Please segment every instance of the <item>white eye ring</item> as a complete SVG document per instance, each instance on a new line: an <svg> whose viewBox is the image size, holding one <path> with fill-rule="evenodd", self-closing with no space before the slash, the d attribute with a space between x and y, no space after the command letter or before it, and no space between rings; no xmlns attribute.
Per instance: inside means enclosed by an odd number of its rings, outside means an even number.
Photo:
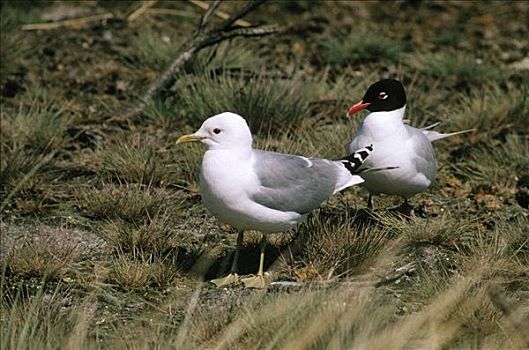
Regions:
<svg viewBox="0 0 529 350"><path fill-rule="evenodd" d="M380 92L378 96L378 98L383 100L387 99L388 95L384 92Z"/></svg>

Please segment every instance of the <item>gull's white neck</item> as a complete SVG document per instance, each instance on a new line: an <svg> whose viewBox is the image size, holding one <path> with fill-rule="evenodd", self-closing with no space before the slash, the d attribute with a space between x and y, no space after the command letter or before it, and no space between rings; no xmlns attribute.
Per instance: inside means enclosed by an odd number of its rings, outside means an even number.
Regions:
<svg viewBox="0 0 529 350"><path fill-rule="evenodd" d="M374 140L381 139L386 139L387 137L391 137L400 132L405 132L405 127L403 121L406 105L396 110L388 111L372 112L366 116L360 127L359 132L370 137Z"/></svg>
<svg viewBox="0 0 529 350"><path fill-rule="evenodd" d="M250 158L252 154L252 147L228 148L224 148L226 147L220 148L213 147L208 149L205 153L204 157L220 157L228 159L238 159L242 160Z"/></svg>

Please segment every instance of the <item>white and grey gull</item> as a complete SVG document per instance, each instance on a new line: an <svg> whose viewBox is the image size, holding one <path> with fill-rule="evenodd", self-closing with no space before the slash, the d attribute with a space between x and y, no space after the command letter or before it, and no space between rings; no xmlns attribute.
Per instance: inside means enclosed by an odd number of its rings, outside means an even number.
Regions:
<svg viewBox="0 0 529 350"><path fill-rule="evenodd" d="M204 206L222 222L238 229L237 246L229 276L212 280L217 286L224 286L241 280L236 272L240 247L242 243L244 230L257 230L263 233L260 245L260 261L257 276L241 279L245 286L257 288L265 287L271 282L269 276L264 274L264 255L267 233L281 232L291 229L304 220L309 212L317 207L330 196L348 187L365 182L357 173L359 168L374 148L369 145L353 152L346 158L334 161L259 150L252 147L252 136L246 121L237 114L226 112L211 117L204 121L199 130L192 134L181 136L176 143L200 142L208 147L203 157L200 174L200 190Z"/></svg>

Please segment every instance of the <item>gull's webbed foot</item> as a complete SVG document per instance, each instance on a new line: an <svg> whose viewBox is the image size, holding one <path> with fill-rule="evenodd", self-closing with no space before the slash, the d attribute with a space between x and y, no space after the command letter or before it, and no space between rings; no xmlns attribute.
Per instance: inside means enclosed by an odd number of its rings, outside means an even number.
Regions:
<svg viewBox="0 0 529 350"><path fill-rule="evenodd" d="M272 281L272 277L270 274L266 273L262 275L257 275L250 277L241 279L245 287L249 288L253 288L262 289L266 288L270 285Z"/></svg>
<svg viewBox="0 0 529 350"><path fill-rule="evenodd" d="M224 277L211 280L209 281L213 283L218 287L223 287L228 285L237 283L241 280L238 274L236 273L230 273L230 274Z"/></svg>

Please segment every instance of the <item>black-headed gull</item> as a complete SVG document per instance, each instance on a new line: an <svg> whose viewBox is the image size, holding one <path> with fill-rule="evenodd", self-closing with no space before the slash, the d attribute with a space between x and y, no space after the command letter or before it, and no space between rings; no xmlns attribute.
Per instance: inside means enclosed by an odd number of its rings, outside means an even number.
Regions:
<svg viewBox="0 0 529 350"><path fill-rule="evenodd" d="M404 88L401 82L393 79L384 79L373 84L369 87L362 100L350 107L348 111L350 116L363 109L371 111L360 125L354 138L348 146L348 152L354 152L360 145L373 144L376 150L364 163L362 167L373 168L382 168L388 165L396 167L397 169L377 171L364 174L365 186L369 192L368 206L372 208L372 196L382 193L402 196L406 200L415 194L427 190L435 179L437 173L436 156L431 142L451 136L472 131L468 130L445 134L430 130L438 124L421 129L415 128L407 125L407 121L403 120L406 107L406 96Z"/></svg>

